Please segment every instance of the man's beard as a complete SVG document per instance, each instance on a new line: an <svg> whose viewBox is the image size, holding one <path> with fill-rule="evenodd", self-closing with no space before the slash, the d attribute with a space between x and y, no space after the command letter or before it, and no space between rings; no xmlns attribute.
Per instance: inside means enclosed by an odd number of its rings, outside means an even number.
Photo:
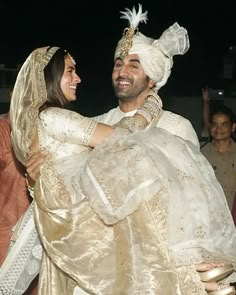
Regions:
<svg viewBox="0 0 236 295"><path fill-rule="evenodd" d="M113 89L117 98L121 101L124 102L129 102L134 100L138 97L139 93L139 91L137 90L135 91L134 89L130 89L123 91L125 90L121 89L115 85L113 83Z"/></svg>
<svg viewBox="0 0 236 295"><path fill-rule="evenodd" d="M126 93L120 92L115 90L115 94L118 99L123 102L127 102L135 100L137 96L135 95L131 95Z"/></svg>
<svg viewBox="0 0 236 295"><path fill-rule="evenodd" d="M119 87L113 80L112 83L113 89L116 96L121 102L130 102L136 100L144 90L148 88L149 79L147 76L145 80L135 84L134 81L129 81L134 83L132 83L131 83L129 88L124 89L121 87Z"/></svg>

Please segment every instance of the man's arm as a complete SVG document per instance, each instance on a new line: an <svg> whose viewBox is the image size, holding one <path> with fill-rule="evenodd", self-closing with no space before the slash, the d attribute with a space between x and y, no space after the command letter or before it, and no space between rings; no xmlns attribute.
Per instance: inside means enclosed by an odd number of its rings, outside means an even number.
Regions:
<svg viewBox="0 0 236 295"><path fill-rule="evenodd" d="M202 88L202 96L203 104L202 115L203 123L202 132L202 136L209 136L209 125L210 117L209 119L210 107L209 108L210 99L207 85L206 87Z"/></svg>
<svg viewBox="0 0 236 295"><path fill-rule="evenodd" d="M44 162L49 156L46 152L40 151L38 151L30 156L27 161L26 164L27 177L28 185L31 187L33 187L36 181L39 177L40 173L40 169L42 166Z"/></svg>

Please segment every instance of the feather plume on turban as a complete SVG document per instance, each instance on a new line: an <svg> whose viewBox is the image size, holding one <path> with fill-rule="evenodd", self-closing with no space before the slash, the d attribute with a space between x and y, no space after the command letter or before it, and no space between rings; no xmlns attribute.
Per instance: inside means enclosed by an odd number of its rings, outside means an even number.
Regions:
<svg viewBox="0 0 236 295"><path fill-rule="evenodd" d="M147 21L147 11L142 14L142 7L139 3L139 10L137 14L134 7L133 7L132 11L127 8L125 12L121 12L122 14L121 18L127 19L129 21L130 27L125 29L122 37L119 41L115 51L114 60L119 57L124 58L124 47L126 54L138 54L142 66L146 75L156 83L155 88L157 92L163 85L165 85L171 73L171 69L173 65L173 55L182 55L186 53L190 46L187 31L186 29L182 27L176 22L162 33L161 37L155 40L144 35L138 31L138 23ZM129 44L128 51L127 48L127 44Z"/></svg>

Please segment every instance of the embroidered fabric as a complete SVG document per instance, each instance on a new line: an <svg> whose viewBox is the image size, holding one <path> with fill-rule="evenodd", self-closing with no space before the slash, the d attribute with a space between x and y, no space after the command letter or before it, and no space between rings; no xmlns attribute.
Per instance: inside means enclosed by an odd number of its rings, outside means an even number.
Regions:
<svg viewBox="0 0 236 295"><path fill-rule="evenodd" d="M111 136L93 150L80 144L86 142L93 133L95 126L89 119L84 120L78 115L65 113L52 108L41 114L37 124L40 146L54 153L51 159L47 161L42 168L40 178L35 185L35 221L45 252L42 262L39 291L39 295L52 294L71 294L71 287L75 283L89 294L157 294L196 295L206 294L202 290L202 282L196 280L196 270L192 267L188 267L188 280L196 282L191 289L186 290L184 275L186 271L185 265L204 261L205 257L199 249L205 248L210 262L212 258L235 263L236 244L235 228L229 211L226 206L218 183L214 177L214 173L196 147L178 138L159 128L151 128L132 134L126 129L117 128ZM32 87L32 94L44 95L45 89L41 90L37 87L44 87L41 68L34 67L35 61L40 63L42 51L47 55L47 50L39 50L40 55L33 54L23 67L22 77L18 79L16 89ZM27 149L32 139L20 137L20 129L22 108L17 112L15 104L18 98L16 91L13 95L12 119L18 125L15 131L14 146L25 148L19 158L24 161ZM26 68L34 79L29 79L29 85L23 80ZM183 262L181 255L184 250L188 255ZM22 126L27 129L27 118ZM195 261L191 259L190 253L194 253ZM21 146L22 138L27 141Z"/></svg>
<svg viewBox="0 0 236 295"><path fill-rule="evenodd" d="M10 109L10 120L12 128L11 132L12 134L11 138L14 151L18 160L24 165L30 151L29 149L36 131L37 126L38 110L41 105L46 101L47 95L43 72L45 67L48 63L53 55L58 49L58 47L41 47L31 53L22 66L16 80L12 95ZM23 87L26 83L28 87Z"/></svg>
<svg viewBox="0 0 236 295"><path fill-rule="evenodd" d="M23 216L23 217L19 222L15 230L15 235L12 236L16 241L11 240L11 245L9 251L9 253L0 270L0 294L15 295L22 295L27 289L32 281L37 275L39 272L42 256L42 248L34 222L33 215L33 202L28 209ZM17 237L15 236L17 233Z"/></svg>
<svg viewBox="0 0 236 295"><path fill-rule="evenodd" d="M221 187L215 176L211 166L204 157L195 147L180 139L169 134L163 130L155 128L129 135L126 139L118 139L114 145L103 143L96 149L96 157L90 157L85 165L86 173L74 179L79 181L78 186L85 194L94 210L106 224L113 225L129 216L146 201L162 199L166 213L164 226L166 230L164 235L167 240L168 247L174 258L177 266L196 264L205 261L220 261L231 262L235 265L236 234L234 224ZM98 172L101 165L106 165L106 172L105 176ZM156 218L161 209L153 207ZM120 175L119 182L115 182L115 175ZM104 164L104 155L106 155L106 164Z"/></svg>
<svg viewBox="0 0 236 295"><path fill-rule="evenodd" d="M189 120L177 114L162 109L158 119L155 126L164 129L172 134L182 138L187 141L193 143L199 150L200 148L199 141L196 133ZM112 109L108 112L102 115L98 116L94 118L97 122L101 122L109 125L113 125L115 124L124 117L133 116L136 110L126 113L122 112L119 107L117 107Z"/></svg>
<svg viewBox="0 0 236 295"><path fill-rule="evenodd" d="M167 263L165 256L165 241L168 236L168 243L174 243L172 252L176 264L181 266L201 262L205 260L212 261L235 261L235 230L232 224L229 211L224 203L218 182L214 179L214 173L199 153L196 148L177 138L171 136L166 132L158 128L154 130L149 129L139 136L119 140L119 129L112 137L114 146L109 138L109 144L105 143L95 149L89 157L91 174L87 170L81 175L81 169L77 170L77 175L73 176L73 188L78 192L83 192L80 198L73 208L73 213L68 204L65 208L65 200L69 200L65 187L61 186L58 194L52 167L45 167L43 182L49 179L53 180L47 187L56 187L49 196L47 191L40 198L40 206L37 210L38 218L49 225L50 231L44 241L50 254L61 267L72 275L77 282L89 290L105 292L110 295L111 289L102 284L98 287L85 282L89 275L84 268L77 270L83 265L88 263L91 276L93 272L97 279L99 271L95 267L97 258L103 267L103 276L108 270L111 277L114 271L112 268L114 255L112 243L105 246L101 241L111 242L114 234L120 237L116 242L118 248L125 252L127 258L136 254L140 251L144 256L147 251L154 260L157 256L156 251L151 250L150 246L146 245L142 252L139 247L135 250L136 240L134 236L140 241L141 237L136 235L142 230L137 225L138 220L143 226L143 218L151 218L148 223L151 228L142 229L143 238L150 242L151 237L159 237L158 248L159 255L164 255L158 260L161 265ZM157 199L151 194L152 189L146 193L141 192L141 197L147 196L146 202L138 205L140 200L136 183L141 184L139 176L143 179L142 172L148 180L155 175L159 177L164 186L160 188ZM77 230L66 236L66 244L74 245L74 251L60 252L63 246L62 239L55 238L52 246L50 241L53 234L53 223L57 222L57 226L69 228L71 213L73 217L73 228ZM87 200L83 196L84 192L86 196L94 196L94 201L91 197L90 204L105 223L112 212L121 214L117 218L123 222L115 224L114 228L104 228L101 224L86 206ZM127 175L124 171L129 174L129 184L127 188L133 189L130 175L134 175L133 180L135 193L130 198L122 199L118 193L122 196L126 188ZM130 254L127 244L123 245L126 231L132 233L132 250ZM56 168L61 170L72 165L64 159ZM75 172L76 166L80 162L78 154L78 158L73 157L74 165L71 171L71 175ZM91 183L77 184L78 179L82 180L84 175L89 178ZM202 294L197 291L202 286L198 281L198 288L182 294ZM50 210L44 200L47 195L54 205ZM188 274L189 286L191 280L196 280L196 271ZM76 243L74 234L78 233L84 244ZM208 240L209 229L216 233L213 240ZM135 290L143 287L135 280L133 284ZM148 164L147 154L145 150L147 146L152 161ZM208 204L213 207L203 219ZM207 228L207 218L216 226ZM88 253L95 255L96 259L88 260ZM77 274L81 272L86 273L82 281ZM190 215L183 213L183 208L194 213ZM145 262L136 260L137 266L143 266ZM137 163L142 163L143 170L137 169ZM104 166L103 175L98 171L100 166ZM45 209L49 218L43 221ZM90 233L86 227L87 223L93 229ZM175 166L177 173L173 173L171 164ZM175 228L171 217L175 221L176 215L179 222L175 222ZM72 259L76 261L76 266L69 263ZM101 198L103 206L96 205ZM199 167L204 170L195 174L193 171L198 171ZM177 189L179 185L184 188L182 192ZM82 254L75 258L73 252ZM200 201L206 197L209 203ZM184 236L186 236L189 246L185 243ZM220 203L216 202L216 196L220 198ZM206 230L200 230L203 223ZM121 175L118 182L116 181L117 175ZM112 162L108 156L112 152ZM193 237L193 240L188 240L189 235ZM161 147L161 154L156 152ZM57 195L62 196L59 202ZM153 290L161 290L155 286ZM148 205L149 210L143 210ZM103 248L102 254L98 249ZM144 151L139 148L140 143ZM146 162L149 169L145 169ZM96 231L96 238L92 235ZM149 285L154 284L151 279ZM134 155L127 156L128 152ZM64 208L59 211L55 208ZM123 161L126 171L122 166ZM134 274L137 279L139 274ZM198 199L200 204L194 201ZM120 289L116 289L118 295ZM93 236L91 241L89 235ZM207 246L208 250L203 251ZM116 199L111 199L113 195ZM145 231L149 233L147 237ZM190 177L193 174L195 178ZM106 177L102 176L106 173ZM131 198L135 196L135 200ZM194 210L192 206L196 206ZM220 205L221 215L219 210Z"/></svg>
<svg viewBox="0 0 236 295"><path fill-rule="evenodd" d="M132 132L135 132L141 130L145 127L145 125L142 121L137 118L129 117L125 117L127 118L122 118L117 124L113 125L113 127L117 127L126 128Z"/></svg>

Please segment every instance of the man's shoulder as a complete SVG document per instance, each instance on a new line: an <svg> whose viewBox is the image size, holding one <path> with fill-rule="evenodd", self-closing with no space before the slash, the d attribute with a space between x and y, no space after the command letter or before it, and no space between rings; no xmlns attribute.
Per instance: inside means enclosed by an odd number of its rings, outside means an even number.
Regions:
<svg viewBox="0 0 236 295"><path fill-rule="evenodd" d="M98 122L104 123L110 125L114 124L114 120L115 122L115 123L120 120L123 116L123 113L121 112L119 107L118 106L116 107L111 109L107 112L92 118ZM117 116L117 120L116 118Z"/></svg>
<svg viewBox="0 0 236 295"><path fill-rule="evenodd" d="M184 122L190 122L187 118L183 117L183 116L173 112L165 110L163 110L163 114L162 117L165 118L170 118L170 119L179 121Z"/></svg>
<svg viewBox="0 0 236 295"><path fill-rule="evenodd" d="M184 139L185 140L190 141L199 148L200 148L199 141L196 133L194 128L193 127L191 122L187 119L180 115L173 112L164 110L160 118L157 123L157 127L163 128L164 129L168 131L174 135L178 136Z"/></svg>
<svg viewBox="0 0 236 295"><path fill-rule="evenodd" d="M101 115L102 116L108 116L113 114L119 111L120 113L120 109L117 105L117 107L113 108L106 112Z"/></svg>
<svg viewBox="0 0 236 295"><path fill-rule="evenodd" d="M161 117L160 118L157 125L170 125L178 129L181 128L181 129L184 128L184 129L187 128L189 129L190 128L192 129L193 128L191 122L186 118L181 115L178 114L173 112L164 110Z"/></svg>

